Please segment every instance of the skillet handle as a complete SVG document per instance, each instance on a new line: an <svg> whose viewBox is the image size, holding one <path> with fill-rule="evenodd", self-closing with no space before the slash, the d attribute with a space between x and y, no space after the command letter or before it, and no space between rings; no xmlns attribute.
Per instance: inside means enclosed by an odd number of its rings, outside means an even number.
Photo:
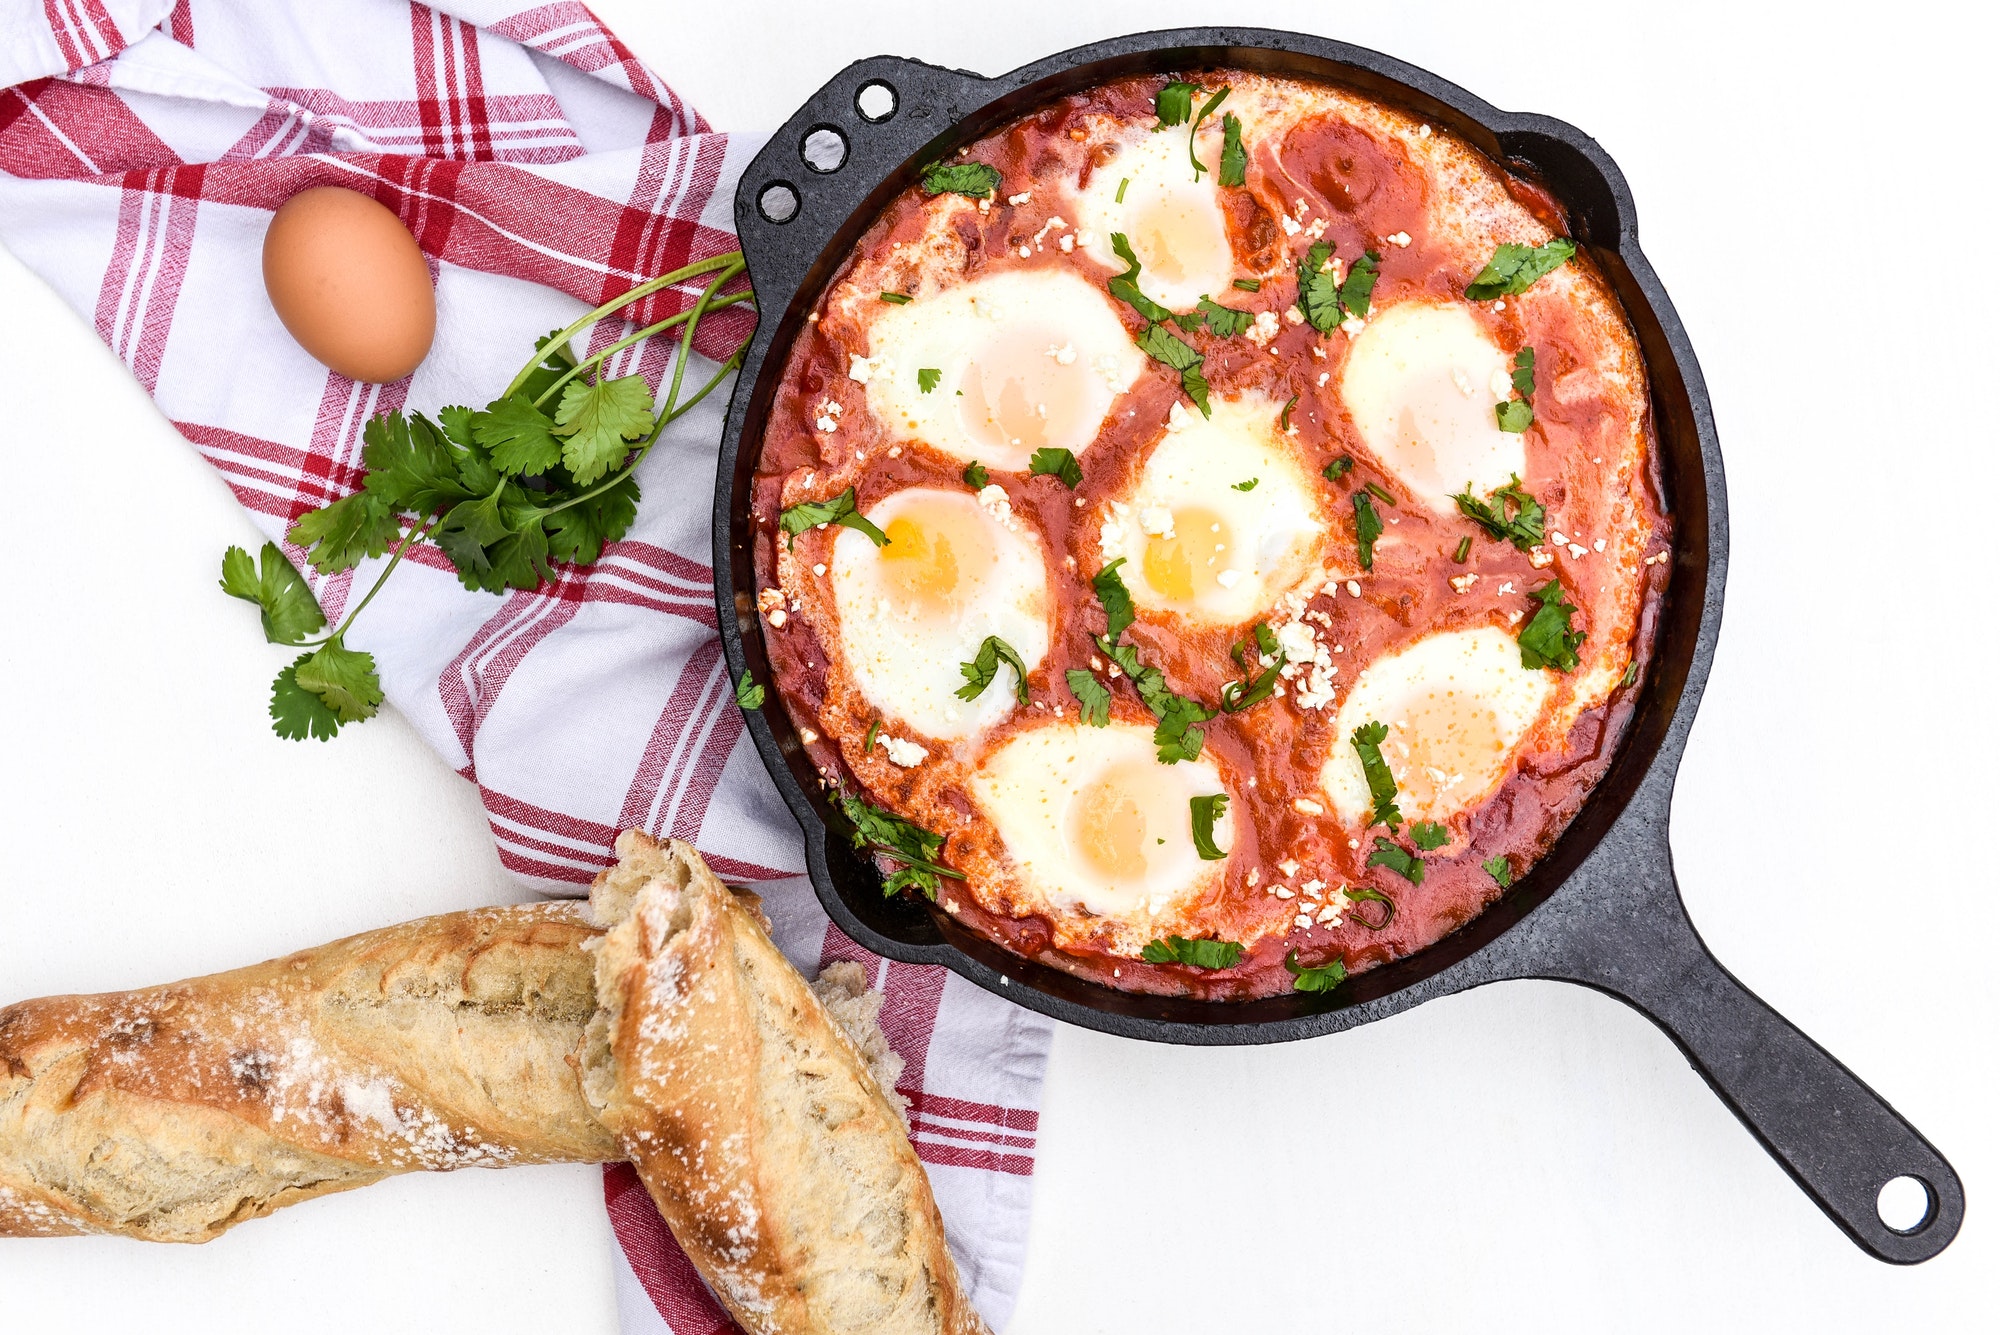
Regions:
<svg viewBox="0 0 2000 1335"><path fill-rule="evenodd" d="M1529 931L1510 954L1505 973L1575 981L1617 996L1654 1021L1679 1047L1699 1074L1797 1183L1856 1244L1880 1260L1909 1265L1935 1257L1953 1240L1963 1220L1964 1194L1959 1177L1943 1156L1877 1093L1729 973L1709 952L1684 911L1662 827L1630 843L1608 838L1548 906L1554 930ZM1919 1180L1930 1207L1914 1229L1892 1230L1877 1213L1878 1192L1900 1176Z"/></svg>

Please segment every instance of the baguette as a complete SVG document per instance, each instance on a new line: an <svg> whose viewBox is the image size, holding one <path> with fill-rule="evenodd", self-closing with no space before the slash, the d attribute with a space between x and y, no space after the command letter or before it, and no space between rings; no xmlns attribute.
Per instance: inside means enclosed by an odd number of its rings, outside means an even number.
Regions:
<svg viewBox="0 0 2000 1335"><path fill-rule="evenodd" d="M579 904L551 903L447 914L365 934L249 968L139 991L38 999L0 1009L0 1237L110 1232L155 1241L200 1242L283 1206L414 1170L616 1158L616 1147L581 1095L584 1030L596 1007L592 963L583 946L597 936Z"/></svg>
<svg viewBox="0 0 2000 1335"><path fill-rule="evenodd" d="M598 877L591 894L592 911L607 933L594 945L599 1012L589 1026L584 1089L592 1105L630 1159L679 1243L732 1315L752 1335L983 1335L987 1328L961 1290L927 1178L904 1130L900 1108L870 1072L864 1042L857 1044L770 941L755 897L730 893L687 845L631 831L618 840L619 864Z"/></svg>

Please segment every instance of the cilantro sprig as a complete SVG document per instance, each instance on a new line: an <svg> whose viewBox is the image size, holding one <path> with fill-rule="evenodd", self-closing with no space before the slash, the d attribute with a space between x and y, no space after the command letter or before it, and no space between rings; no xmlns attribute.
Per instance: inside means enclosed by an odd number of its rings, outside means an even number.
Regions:
<svg viewBox="0 0 2000 1335"><path fill-rule="evenodd" d="M931 163L924 170L920 184L926 195L934 196L945 193L954 193L973 198L991 198L1001 184L1002 176L998 169L986 163L974 161L947 163L940 161Z"/></svg>
<svg viewBox="0 0 2000 1335"><path fill-rule="evenodd" d="M1374 849L1366 860L1366 867L1384 866L1409 881L1414 885L1421 885L1425 875L1425 865L1421 857L1397 844L1389 837L1377 835L1374 840Z"/></svg>
<svg viewBox="0 0 2000 1335"><path fill-rule="evenodd" d="M1225 859L1228 854L1215 843L1215 824L1227 813L1228 797L1225 792L1211 795L1190 798L1191 822L1191 836L1199 858L1212 861Z"/></svg>
<svg viewBox="0 0 2000 1335"><path fill-rule="evenodd" d="M435 416L397 411L379 414L363 426L362 487L296 519L287 536L320 575L337 574L389 553L390 559L336 628L316 641L306 637L327 626L302 578L269 543L259 567L239 548L225 553L222 580L224 591L258 605L268 640L307 648L273 682L270 710L274 731L284 738L324 738L377 712L384 697L373 657L344 643L354 623L413 548L431 542L448 558L465 588L498 594L510 588L531 591L556 579L555 564L591 565L630 529L641 493L633 473L671 423L705 398L743 361L747 339L706 383L683 399L682 390L696 329L706 314L753 299L749 290L721 291L745 272L742 254L733 251L649 279L537 342L529 361L485 408L444 407ZM699 279L705 284L691 307L624 336L580 360L569 341L604 318L654 294ZM678 338L672 370L659 402L644 378L604 374L610 358L647 340L671 332Z"/></svg>
<svg viewBox="0 0 2000 1335"><path fill-rule="evenodd" d="M1397 829L1403 818L1397 803L1398 788L1394 777L1380 749L1388 734L1388 726L1380 721L1372 721L1353 730L1350 740L1361 762L1373 805L1366 825L1383 824L1393 831Z"/></svg>
<svg viewBox="0 0 2000 1335"><path fill-rule="evenodd" d="M1385 530L1382 520L1374 508L1370 492L1365 489L1355 493L1352 498L1356 519L1357 558L1362 571L1372 570L1374 558L1374 546Z"/></svg>
<svg viewBox="0 0 2000 1335"><path fill-rule="evenodd" d="M863 533L879 548L890 544L890 539L880 528L859 512L856 500L856 489L851 486L842 493L826 501L802 502L786 508L779 515L780 529L788 535L788 547L795 545L796 536L810 529L830 524L850 528Z"/></svg>
<svg viewBox="0 0 2000 1335"><path fill-rule="evenodd" d="M1560 580L1552 580L1528 595L1539 605L1518 636L1523 667L1532 670L1550 666L1567 673L1578 667L1580 662L1577 650L1586 638L1584 631L1571 631L1571 619L1577 608L1567 602Z"/></svg>
<svg viewBox="0 0 2000 1335"><path fill-rule="evenodd" d="M1335 284L1332 267L1334 248L1330 243L1322 241L1314 244L1297 266L1299 290L1297 303L1307 322L1320 334L1331 333L1347 319L1365 319L1370 312L1373 291L1379 276L1380 253L1370 248L1352 263L1343 282Z"/></svg>
<svg viewBox="0 0 2000 1335"><path fill-rule="evenodd" d="M961 673L968 681L955 692L958 698L969 701L977 699L995 680L1002 661L1014 670L1016 694L1019 704L1029 704L1028 669L1018 652L998 636L989 635L983 640L972 661L959 664Z"/></svg>
<svg viewBox="0 0 2000 1335"><path fill-rule="evenodd" d="M1119 642L1135 618L1131 596L1118 570L1126 558L1120 557L1107 564L1093 577L1092 586L1107 616L1107 631L1096 639L1097 647L1130 679L1141 700L1157 719L1153 738L1160 762L1169 764L1195 759L1201 754L1205 735L1195 726L1215 717L1215 712L1167 687L1162 670L1139 661L1136 647Z"/></svg>
<svg viewBox="0 0 2000 1335"><path fill-rule="evenodd" d="M1508 485L1497 489L1487 502L1473 496L1470 482L1463 492L1452 497L1461 513L1473 521L1493 540L1510 542L1524 553L1544 541L1546 513L1544 507L1523 488L1519 476L1514 476Z"/></svg>
<svg viewBox="0 0 2000 1335"><path fill-rule="evenodd" d="M963 879L961 874L937 861L942 852L944 837L856 797L844 795L838 799L841 810L853 827L852 841L855 848L870 850L902 863L902 868L884 879L884 897L911 887L935 901L941 879Z"/></svg>
<svg viewBox="0 0 2000 1335"><path fill-rule="evenodd" d="M1314 993L1331 991L1344 981L1347 976L1343 961L1337 957L1323 965L1307 967L1298 964L1297 953L1295 949L1286 956L1284 966L1294 977L1294 991Z"/></svg>
<svg viewBox="0 0 2000 1335"><path fill-rule="evenodd" d="M1534 420L1532 401L1535 384L1535 352L1532 346L1523 346L1516 354L1509 380L1517 397L1497 404L1495 408L1497 424L1502 431L1518 434L1526 431Z"/></svg>

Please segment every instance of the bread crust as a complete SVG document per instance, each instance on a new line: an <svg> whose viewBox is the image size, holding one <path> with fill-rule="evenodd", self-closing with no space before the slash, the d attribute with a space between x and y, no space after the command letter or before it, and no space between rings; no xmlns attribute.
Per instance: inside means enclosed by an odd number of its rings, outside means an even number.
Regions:
<svg viewBox="0 0 2000 1335"><path fill-rule="evenodd" d="M37 999L0 1009L0 1237L110 1232L155 1241L199 1242L286 1205L408 1171L616 1158L616 1147L581 1095L583 1032L596 1006L591 959L583 947L598 935L579 904L547 903L442 915L368 933L244 969L137 991Z"/></svg>
<svg viewBox="0 0 2000 1335"><path fill-rule="evenodd" d="M619 865L600 876L592 892L592 911L607 931L595 948L599 1014L590 1029L586 1091L601 1118L616 1135L685 1252L738 1322L753 1335L905 1335L973 1335L988 1330L961 1289L928 1181L903 1127L899 1110L870 1074L863 1055L770 940L755 897L730 893L686 845L629 831L618 840Z"/></svg>

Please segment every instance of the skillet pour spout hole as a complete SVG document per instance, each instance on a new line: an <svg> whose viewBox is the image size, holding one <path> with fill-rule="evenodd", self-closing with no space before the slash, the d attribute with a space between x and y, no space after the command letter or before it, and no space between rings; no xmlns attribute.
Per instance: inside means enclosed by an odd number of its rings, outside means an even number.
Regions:
<svg viewBox="0 0 2000 1335"><path fill-rule="evenodd" d="M822 174L830 174L839 171L848 158L848 142L846 136L838 129L830 125L821 124L814 127L803 138L800 145L800 158L810 170Z"/></svg>
<svg viewBox="0 0 2000 1335"><path fill-rule="evenodd" d="M783 224L791 221L797 216L800 206L800 197L796 188L788 182L779 180L768 183L759 191L756 202L759 214L767 221L776 224Z"/></svg>
<svg viewBox="0 0 2000 1335"><path fill-rule="evenodd" d="M854 99L855 109L861 119L871 124L881 124L893 118L899 106L900 98L894 86L883 80L875 79L862 84L857 91Z"/></svg>
<svg viewBox="0 0 2000 1335"><path fill-rule="evenodd" d="M1938 1196L1928 1181L1915 1175L1901 1175L1887 1181L1880 1189L1876 1203L1877 1216L1885 1227L1898 1235L1913 1236L1925 1231L1938 1217Z"/></svg>

